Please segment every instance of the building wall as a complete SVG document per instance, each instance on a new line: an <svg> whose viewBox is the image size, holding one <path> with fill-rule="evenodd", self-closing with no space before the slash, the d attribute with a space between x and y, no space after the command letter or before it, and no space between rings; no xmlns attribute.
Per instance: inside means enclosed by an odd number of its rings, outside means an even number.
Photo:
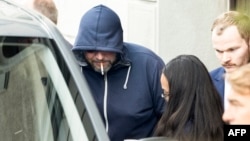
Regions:
<svg viewBox="0 0 250 141"><path fill-rule="evenodd" d="M195 55L201 59L205 64L209 70L211 70L219 66L219 63L212 48L211 39L211 26L214 19L217 16L221 13L228 10L229 4L227 0L194 0L190 1L176 0L130 0L128 6L128 40L134 42L144 45L148 47L153 50L161 56L166 63L170 60L178 55L183 54L191 54Z"/></svg>
<svg viewBox="0 0 250 141"><path fill-rule="evenodd" d="M192 0L192 2L188 1L178 0L158 0L160 6L158 15L159 20L158 33L159 31L158 44L159 48L158 52L161 57L167 62L172 58L180 54L193 54L200 58L205 64L209 70L211 70L220 65L212 48L211 39L211 26L214 19L216 17L221 13L228 10L228 5L227 0Z"/></svg>

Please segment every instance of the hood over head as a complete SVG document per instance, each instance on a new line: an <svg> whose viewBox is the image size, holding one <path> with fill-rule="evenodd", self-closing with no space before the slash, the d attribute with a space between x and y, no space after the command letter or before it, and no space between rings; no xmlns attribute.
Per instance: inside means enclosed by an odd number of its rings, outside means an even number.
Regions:
<svg viewBox="0 0 250 141"><path fill-rule="evenodd" d="M85 13L82 18L80 24L77 36L72 50L75 54L78 59L83 59L78 57L82 56L82 51L90 50L103 51L122 53L123 43L123 32L120 20L118 16L114 11L107 7L103 5L99 5L94 7Z"/></svg>

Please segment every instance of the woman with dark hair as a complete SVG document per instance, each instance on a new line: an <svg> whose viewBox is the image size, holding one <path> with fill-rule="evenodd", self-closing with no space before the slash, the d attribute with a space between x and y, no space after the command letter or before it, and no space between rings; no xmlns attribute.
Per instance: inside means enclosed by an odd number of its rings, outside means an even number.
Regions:
<svg viewBox="0 0 250 141"><path fill-rule="evenodd" d="M166 104L165 111L162 116L156 128L155 132L155 136L163 136L170 137L176 139L180 141L223 141L223 123L222 119L223 109L219 95L216 89L213 84L207 69L203 63L194 55L180 55L173 59L164 67L161 78L161 84L163 91L162 97L166 99Z"/></svg>

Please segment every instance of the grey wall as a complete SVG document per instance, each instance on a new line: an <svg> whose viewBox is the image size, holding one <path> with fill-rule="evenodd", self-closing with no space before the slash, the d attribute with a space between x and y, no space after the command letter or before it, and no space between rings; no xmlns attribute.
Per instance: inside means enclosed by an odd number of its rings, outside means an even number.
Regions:
<svg viewBox="0 0 250 141"><path fill-rule="evenodd" d="M211 33L210 29L214 18L220 14L228 9L228 1L226 0L166 0L130 0L128 3L128 27L127 31L128 35L127 40L138 43L146 46L151 49L157 53L163 58L166 63L171 59L181 54L191 54L195 55L201 59L207 67L210 70L220 65L217 60L213 49L211 45Z"/></svg>
<svg viewBox="0 0 250 141"><path fill-rule="evenodd" d="M160 11L159 14L160 21L159 26L159 54L165 61L169 61L172 58L180 54L193 54L199 57L205 64L209 70L210 70L218 66L219 64L215 56L214 50L212 49L211 40L211 33L210 29L213 21L216 16L225 11L227 11L228 5L228 0L194 0L190 1L180 0L159 0Z"/></svg>

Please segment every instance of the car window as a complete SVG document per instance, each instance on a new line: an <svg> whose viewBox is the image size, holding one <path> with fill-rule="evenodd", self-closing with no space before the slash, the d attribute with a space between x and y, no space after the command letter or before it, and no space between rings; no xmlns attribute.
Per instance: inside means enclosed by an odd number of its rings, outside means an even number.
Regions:
<svg viewBox="0 0 250 141"><path fill-rule="evenodd" d="M84 140L88 140L85 130L83 126L77 109L72 98L71 93L57 62L57 58L54 58L54 51L43 44L36 42L37 38L25 38L30 40L24 40L24 38L2 37L0 45L0 102L1 106L0 111L1 116L0 123L1 127L8 127L4 130L0 130L1 139L8 141L8 140L29 141L67 141L71 140L75 141Z"/></svg>

